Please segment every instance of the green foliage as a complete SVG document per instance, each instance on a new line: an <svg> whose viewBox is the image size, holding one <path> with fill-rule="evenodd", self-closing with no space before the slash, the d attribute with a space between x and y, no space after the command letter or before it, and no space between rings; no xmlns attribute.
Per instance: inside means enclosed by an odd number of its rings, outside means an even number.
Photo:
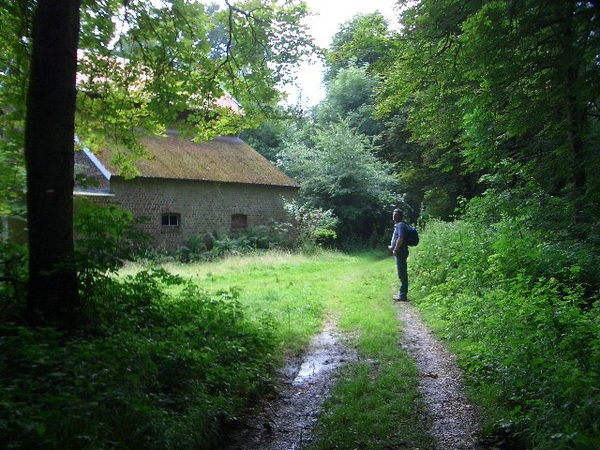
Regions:
<svg viewBox="0 0 600 450"><path fill-rule="evenodd" d="M245 130L240 133L240 138L263 156L273 163L277 162L277 155L283 146L285 141L290 139L293 125L286 121L281 121L269 120L262 123L258 128Z"/></svg>
<svg viewBox="0 0 600 450"><path fill-rule="evenodd" d="M388 24L382 14L378 11L370 14L360 14L355 16L350 20L341 25L339 31L333 36L332 43L326 57L326 61L328 70L325 78L327 82L336 77L340 71L354 64L360 67L370 68L378 63L388 51L388 39L389 35Z"/></svg>
<svg viewBox="0 0 600 450"><path fill-rule="evenodd" d="M0 140L0 216L24 216L24 198L26 176L24 168L24 159L23 150L24 142L23 127L25 116L24 104L26 93L26 83L30 60L27 44L20 37L20 33L29 29L31 25L32 7L31 2L15 2L8 0L1 0L0 5L0 22L2 26L0 32L0 128L2 132Z"/></svg>
<svg viewBox="0 0 600 450"><path fill-rule="evenodd" d="M201 235L195 235L190 238L186 241L185 245L178 249L177 253L182 262L186 262L198 261L202 259L204 255L208 252L208 248L207 243L211 236Z"/></svg>
<svg viewBox="0 0 600 450"><path fill-rule="evenodd" d="M456 171L472 175L463 181L471 184L480 176L510 175L512 186L516 183L525 185L534 179L548 194L579 201L579 209L596 208L598 193L594 175L597 171L598 161L594 143L598 130L597 111L598 83L598 65L594 63L599 52L600 42L596 34L598 9L593 3L557 0L548 2L539 0L474 2L425 0L405 8L401 20L401 32L390 41L390 52L386 57L387 63L381 73L386 79L381 86L378 107L380 113L387 116L403 111L413 140L422 146L428 165L441 174ZM449 186L448 192L457 192L470 198L477 190Z"/></svg>
<svg viewBox="0 0 600 450"><path fill-rule="evenodd" d="M337 236L334 230L338 221L331 210L324 210L320 208L311 208L306 205L300 205L295 201L283 204L287 212L292 217L296 227L295 229L297 244L300 248L308 249L313 246L330 246Z"/></svg>
<svg viewBox="0 0 600 450"><path fill-rule="evenodd" d="M494 403L503 407L503 413L498 422L490 425L490 433L504 427L512 444L536 449L593 448L600 443L599 425L600 397L597 389L600 371L600 305L597 244L590 240L580 241L569 226L572 222L568 204L554 202L540 191L529 191L529 201L522 198L515 210L516 191L511 198L491 193L471 203L464 213L467 220L450 223L429 222L411 268L420 275L413 286L421 285L419 305L437 320L440 333L460 352L460 361L474 385L483 391L494 391Z"/></svg>
<svg viewBox="0 0 600 450"><path fill-rule="evenodd" d="M252 250L285 249L293 246L290 236L292 227L293 224L271 220L268 224L256 227L252 227L245 231L243 234L248 241L249 245Z"/></svg>
<svg viewBox="0 0 600 450"><path fill-rule="evenodd" d="M312 40L298 23L307 13L305 4L291 1L283 5L271 0L259 3L241 1L220 9L214 5L207 6L200 2L187 2L176 0L166 0L158 2L128 2L124 9L126 26L118 29L113 18L123 6L121 1L99 6L93 1L83 9L81 47L88 51L81 63L80 89L87 94L79 97L81 113L78 134L94 149L108 136L131 147L135 145L131 131L136 128L159 133L174 125L201 140L216 136L238 133L242 128L255 127L267 116L274 113L275 106L281 95L275 86L290 81L291 71L297 61L313 50ZM217 100L230 93L243 106L244 114L219 104Z"/></svg>
<svg viewBox="0 0 600 450"><path fill-rule="evenodd" d="M28 256L26 247L21 245L8 243L0 241L0 324L21 313L26 291L27 271Z"/></svg>
<svg viewBox="0 0 600 450"><path fill-rule="evenodd" d="M334 242L337 238L337 234L335 231L327 229L320 229L313 232L311 237L314 241L317 246L328 248L333 248Z"/></svg>
<svg viewBox="0 0 600 450"><path fill-rule="evenodd" d="M0 439L11 448L86 449L102 448L205 449L218 447L223 426L235 419L243 406L269 389L269 376L272 366L272 326L268 319L253 321L246 319L235 291L224 291L217 295L209 295L180 278L160 271L140 273L122 280L110 279L92 300L98 305L94 334L66 335L52 329L39 328L35 329L9 325L0 329L0 412ZM167 294L177 287L180 294Z"/></svg>
<svg viewBox="0 0 600 450"><path fill-rule="evenodd" d="M280 154L280 165L300 183L299 202L311 209L331 210L339 220L336 231L342 241L357 239L362 240L370 238L374 233L379 235L389 222L390 206L397 202L396 193L399 187L396 179L391 173L391 166L375 157L375 149L366 137L353 130L345 120L322 127L314 128L312 144L290 143Z"/></svg>
<svg viewBox="0 0 600 450"><path fill-rule="evenodd" d="M135 222L131 213L114 205L103 206L85 199L77 199L76 202L74 219L76 264L84 300L92 295L97 283L105 277L116 272L127 261L131 261L134 257L145 244L146 239L144 235L135 229Z"/></svg>
<svg viewBox="0 0 600 450"><path fill-rule="evenodd" d="M383 131L383 122L373 119L374 112L375 92L377 84L376 80L368 74L366 68L350 64L346 68L340 69L336 76L329 79L326 85L326 99L314 107L313 114L315 123L321 126L326 126L331 123L345 121L349 127L377 142L380 140L380 135Z"/></svg>
<svg viewBox="0 0 600 450"><path fill-rule="evenodd" d="M176 257L182 262L186 263L198 261L206 261L236 255L271 249L292 247L293 243L290 234L291 224L272 221L267 225L253 227L230 236L225 234L220 236L216 233L203 235L196 235L189 238L185 245L176 250Z"/></svg>

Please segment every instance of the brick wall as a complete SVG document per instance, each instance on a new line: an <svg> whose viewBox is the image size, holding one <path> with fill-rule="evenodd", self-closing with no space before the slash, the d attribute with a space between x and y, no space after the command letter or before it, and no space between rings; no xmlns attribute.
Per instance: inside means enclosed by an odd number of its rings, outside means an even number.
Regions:
<svg viewBox="0 0 600 450"><path fill-rule="evenodd" d="M279 187L162 179L145 179L139 178L126 180L115 176L111 180L111 192L114 196L113 200L122 207L129 210L137 217L145 217L149 220L141 225L141 229L153 238L155 247L174 248L181 246L192 236L208 233L230 234L232 225L232 215L246 215L248 228L266 224L272 219L279 221L286 221L282 197L289 201L296 195L296 189ZM162 226L161 221L163 214L179 215L179 226Z"/></svg>

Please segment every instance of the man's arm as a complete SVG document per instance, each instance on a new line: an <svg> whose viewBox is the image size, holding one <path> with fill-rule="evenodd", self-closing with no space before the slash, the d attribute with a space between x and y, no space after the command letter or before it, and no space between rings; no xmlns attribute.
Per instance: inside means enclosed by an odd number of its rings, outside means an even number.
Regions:
<svg viewBox="0 0 600 450"><path fill-rule="evenodd" d="M404 241L404 240L403 236L399 236L396 242L396 244L393 250L393 254L394 253L403 245Z"/></svg>
<svg viewBox="0 0 600 450"><path fill-rule="evenodd" d="M404 235L406 231L406 229L405 231L406 226L402 226L404 222L401 222L396 225L397 227L397 238L394 246L392 250L392 253L396 253L404 243Z"/></svg>

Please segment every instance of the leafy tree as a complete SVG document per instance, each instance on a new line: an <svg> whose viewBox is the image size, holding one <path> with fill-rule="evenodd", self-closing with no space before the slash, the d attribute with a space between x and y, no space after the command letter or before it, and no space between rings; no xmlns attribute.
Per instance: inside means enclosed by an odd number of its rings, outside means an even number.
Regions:
<svg viewBox="0 0 600 450"><path fill-rule="evenodd" d="M278 152L282 149L286 142L290 140L296 131L298 124L304 120L300 117L284 117L286 112L281 110L279 115L268 119L263 122L256 128L252 128L244 130L240 133L240 138L245 142L256 150L270 161L276 164Z"/></svg>
<svg viewBox="0 0 600 450"><path fill-rule="evenodd" d="M392 107L384 113L375 109L376 96L380 89L380 80L387 79L390 63L388 57L397 44L385 18L379 13L359 15L342 25L335 36L327 58L328 70L326 76L327 98L315 108L314 114L317 124L345 118L362 133L376 138L378 156L393 164L403 187L405 201L409 204L414 218L422 216L421 205L427 206L423 214L428 216L450 218L457 206L456 197L469 195L470 185L462 174L460 158L448 158L440 165L439 153L414 141L407 120L407 108L401 104Z"/></svg>
<svg viewBox="0 0 600 450"><path fill-rule="evenodd" d="M409 127L405 108L399 108L385 118L385 128L382 138L383 142L379 154L383 159L394 164L399 178L404 188L406 202L412 207L415 216L427 220L434 218L449 220L454 216L460 198L472 198L478 191L475 175L465 174L462 165L463 159L459 153L446 152L441 155L441 150L435 147L427 147L415 141Z"/></svg>
<svg viewBox="0 0 600 450"><path fill-rule="evenodd" d="M305 250L309 250L315 246L331 246L337 235L334 230L338 223L338 219L336 218L331 210L324 210L320 208L311 208L306 204L301 205L295 200L284 205L288 214L293 218L295 227L295 239L300 246Z"/></svg>
<svg viewBox="0 0 600 450"><path fill-rule="evenodd" d="M8 28L0 43L10 50L2 61L4 67L14 66L16 71L3 73L3 89L20 85L10 77L16 73L24 83L29 72L20 45L32 54L26 109L15 88L11 97L3 93L3 100L10 99L8 107L27 114L25 131L30 259L28 311L41 313L43 319L73 326L78 303L76 270L73 255L73 210L72 202L75 119L76 107L78 112L77 135L88 145L93 147L108 136L127 146L135 146L134 128L156 133L186 117L190 132L202 138L239 130L242 122L256 123L280 97L275 85L289 79L291 66L311 48L311 43L299 21L307 12L303 2L291 2L281 5L274 1L243 1L233 4L227 0L224 11L206 13L203 4L178 0L158 2L106 0L102 1L44 0L33 2L22 0L16 6L10 3L2 13L3 24L13 19L24 26ZM244 115L232 114L216 102L227 89L244 103ZM219 53L211 48L211 16L227 31L227 40ZM18 140L2 147L2 158L10 157L6 149L17 148ZM35 10L31 29L27 18ZM2 171L4 180L11 177L8 171ZM84 51L78 62L78 50Z"/></svg>
<svg viewBox="0 0 600 450"><path fill-rule="evenodd" d="M350 20L341 25L340 29L333 37L331 46L326 55L327 71L325 75L325 81L335 78L341 70L353 66L369 68L377 64L388 51L389 37L388 23L383 15L378 11L373 13L356 15Z"/></svg>
<svg viewBox="0 0 600 450"><path fill-rule="evenodd" d="M353 64L339 70L334 78L330 78L326 84L326 98L314 108L313 115L316 123L324 125L344 120L348 122L349 126L356 129L359 133L377 139L383 131L383 122L373 119L375 98L376 80L369 75L365 67L358 67Z"/></svg>
<svg viewBox="0 0 600 450"><path fill-rule="evenodd" d="M394 44L379 107L380 112L390 113L403 104L407 109L408 125L415 140L435 156L435 164L443 170L463 167L474 175L486 173L506 182L507 189L515 183L526 185L532 177L549 193L574 200L576 215L580 220L586 215L593 217L598 194L598 186L591 176L599 166L594 142L597 132L598 67L597 58L600 48L598 33L599 8L595 2L522 0L475 2L424 0L406 10L402 18L403 27Z"/></svg>
<svg viewBox="0 0 600 450"><path fill-rule="evenodd" d="M298 180L302 187L299 192L299 202L311 208L329 210L340 220L337 229L340 240L347 242L356 239L363 240L381 232L389 223L389 208L399 200L396 194L399 187L396 179L391 173L391 166L373 156L375 150L368 138L352 129L346 121L341 121L313 129L313 145L298 142L287 145L280 154L280 163L283 169Z"/></svg>
<svg viewBox="0 0 600 450"><path fill-rule="evenodd" d="M27 44L19 37L30 29L33 11L31 2L24 1L0 0L0 73L0 215L25 216L23 204L25 177L23 149L24 142L23 127L25 113L24 108L14 107L14 105L22 105L25 101L27 80L29 69L29 56Z"/></svg>

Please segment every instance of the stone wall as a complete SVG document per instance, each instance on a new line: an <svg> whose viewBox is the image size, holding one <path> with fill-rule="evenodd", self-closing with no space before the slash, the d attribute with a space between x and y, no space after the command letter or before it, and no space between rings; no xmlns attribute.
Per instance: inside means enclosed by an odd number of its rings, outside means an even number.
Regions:
<svg viewBox="0 0 600 450"><path fill-rule="evenodd" d="M158 248L176 248L184 244L190 237L207 233L230 234L232 230L232 216L246 215L248 228L267 224L272 219L279 222L287 220L283 206L284 199L289 200L295 197L296 189L277 186L245 185L213 182L139 178L126 180L119 177L112 177L110 183L114 201L122 207L129 210L137 217L144 217L148 220L140 226L143 231L152 237L154 246ZM162 224L162 215L174 215L179 219L176 226Z"/></svg>

